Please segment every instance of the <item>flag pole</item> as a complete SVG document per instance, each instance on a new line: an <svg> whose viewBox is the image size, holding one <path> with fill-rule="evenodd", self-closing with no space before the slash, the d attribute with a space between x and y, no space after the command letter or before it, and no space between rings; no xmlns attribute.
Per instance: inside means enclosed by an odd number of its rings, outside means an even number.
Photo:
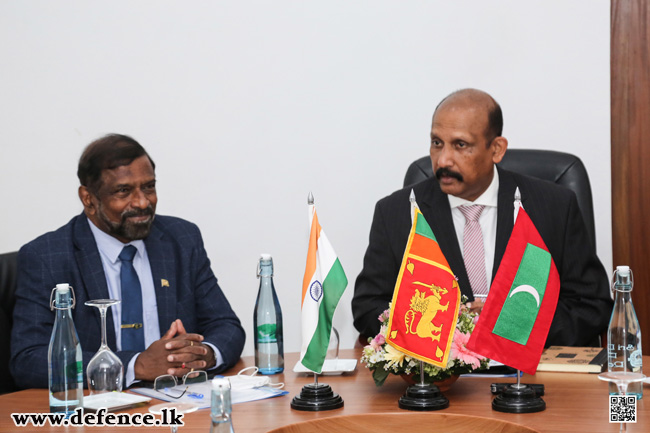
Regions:
<svg viewBox="0 0 650 433"><path fill-rule="evenodd" d="M415 209L417 208L417 204L415 196L413 189L412 188L409 196L409 200L411 205L411 217L413 221ZM426 386L424 379L424 363L421 359L420 362L420 383L419 385L423 387Z"/></svg>
<svg viewBox="0 0 650 433"><path fill-rule="evenodd" d="M308 200L307 201L309 206L313 206L314 204L314 197L312 191L310 191L308 196ZM318 388L319 384L318 383L318 373L314 372L314 387L317 388Z"/></svg>
<svg viewBox="0 0 650 433"><path fill-rule="evenodd" d="M300 393L293 398L290 404L291 408L295 410L306 411L323 411L337 409L344 406L344 402L340 395L333 392L331 386L326 383L318 383L318 373L313 370L314 382L306 385L302 389ZM312 217L315 213L313 208L314 204L314 196L310 190L307 201L309 208L310 220L310 224L313 224ZM305 353L301 353L301 360L298 362L302 362L302 357ZM347 286L347 278L345 283Z"/></svg>
<svg viewBox="0 0 650 433"><path fill-rule="evenodd" d="M431 411L444 409L449 407L449 401L441 392L435 384L426 384L424 377L424 362L420 359L420 383L415 384L408 387L405 393L398 401L398 406L402 409L417 411ZM414 222L416 210L418 207L413 189L412 188L409 197L411 217L412 224Z"/></svg>
<svg viewBox="0 0 650 433"><path fill-rule="evenodd" d="M492 408L497 411L508 413L532 413L542 411L546 409L546 404L540 396L544 394L544 384L535 385L537 389L530 385L521 383L521 372L518 368L516 371L516 384L507 385L492 401ZM516 224L519 209L523 207L521 203L521 194L518 186L514 194L514 200L513 204L514 210L514 219L513 224Z"/></svg>
<svg viewBox="0 0 650 433"><path fill-rule="evenodd" d="M521 195L518 187L517 186L515 191L514 198L514 204L513 202L514 210L514 216L513 225L515 221L516 223L517 216L520 208L522 207L521 202Z"/></svg>

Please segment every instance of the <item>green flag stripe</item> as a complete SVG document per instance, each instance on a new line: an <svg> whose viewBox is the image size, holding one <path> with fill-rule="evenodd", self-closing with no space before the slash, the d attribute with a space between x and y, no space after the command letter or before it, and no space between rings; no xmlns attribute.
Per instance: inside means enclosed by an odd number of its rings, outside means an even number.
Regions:
<svg viewBox="0 0 650 433"><path fill-rule="evenodd" d="M435 235L422 214L418 214L415 233L433 240L437 242Z"/></svg>
<svg viewBox="0 0 650 433"><path fill-rule="evenodd" d="M551 267L551 256L549 252L533 245L528 244L523 255L514 280L494 327L493 333L507 339L520 344L526 345L535 322L543 299Z"/></svg>
<svg viewBox="0 0 650 433"><path fill-rule="evenodd" d="M332 318L338 303L346 287L348 282L338 257L323 282L323 297L319 309L319 318L317 327L302 360L302 364L309 369L316 372L320 372L325 359L330 339L332 324Z"/></svg>

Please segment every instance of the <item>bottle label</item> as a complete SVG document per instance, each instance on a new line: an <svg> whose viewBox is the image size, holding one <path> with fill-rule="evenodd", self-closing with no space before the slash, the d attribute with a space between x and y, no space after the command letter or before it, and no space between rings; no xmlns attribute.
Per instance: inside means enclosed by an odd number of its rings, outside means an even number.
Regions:
<svg viewBox="0 0 650 433"><path fill-rule="evenodd" d="M81 361L76 361L78 362L68 364L66 367L66 380L70 381L83 382L83 365Z"/></svg>
<svg viewBox="0 0 650 433"><path fill-rule="evenodd" d="M256 336L258 343L273 343L277 342L276 330L276 326L275 322L270 324L262 324L257 327L257 334Z"/></svg>

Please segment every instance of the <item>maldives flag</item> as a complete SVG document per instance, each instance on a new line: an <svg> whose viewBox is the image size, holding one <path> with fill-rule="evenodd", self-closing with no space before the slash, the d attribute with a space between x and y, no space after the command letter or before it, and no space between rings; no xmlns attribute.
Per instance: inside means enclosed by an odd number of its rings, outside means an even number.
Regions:
<svg viewBox="0 0 650 433"><path fill-rule="evenodd" d="M468 349L529 374L535 374L557 305L560 286L559 276L551 255L537 230L524 209L520 208L504 255L485 304L475 328L467 345Z"/></svg>
<svg viewBox="0 0 650 433"><path fill-rule="evenodd" d="M332 324L332 319L337 305L347 285L347 279L337 256L319 223L314 204L309 204L310 234L306 266L303 282L301 307L302 315L302 345L300 362L308 369L316 373L321 373L330 339Z"/></svg>
<svg viewBox="0 0 650 433"><path fill-rule="evenodd" d="M412 214L412 226L398 276L392 300L386 340L388 344L412 357L437 366L446 367L457 320L460 298L460 291L454 275L441 251L433 232L418 208L413 203Z"/></svg>

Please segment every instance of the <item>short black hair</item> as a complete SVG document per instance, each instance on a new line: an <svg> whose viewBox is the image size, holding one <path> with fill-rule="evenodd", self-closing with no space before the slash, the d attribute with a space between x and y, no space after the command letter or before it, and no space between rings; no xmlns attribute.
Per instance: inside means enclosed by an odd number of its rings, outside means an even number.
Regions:
<svg viewBox="0 0 650 433"><path fill-rule="evenodd" d="M503 117L501 108L499 104L493 98L494 105L488 113L488 128L487 132L489 141L492 141L494 138L502 136L503 126Z"/></svg>
<svg viewBox="0 0 650 433"><path fill-rule="evenodd" d="M102 171L116 168L121 166L128 165L137 158L146 155L151 163L153 169L155 170L155 164L144 148L135 140L127 135L115 134L108 134L89 144L80 157L77 174L80 184L88 188L92 193L96 195L101 187L101 175Z"/></svg>

